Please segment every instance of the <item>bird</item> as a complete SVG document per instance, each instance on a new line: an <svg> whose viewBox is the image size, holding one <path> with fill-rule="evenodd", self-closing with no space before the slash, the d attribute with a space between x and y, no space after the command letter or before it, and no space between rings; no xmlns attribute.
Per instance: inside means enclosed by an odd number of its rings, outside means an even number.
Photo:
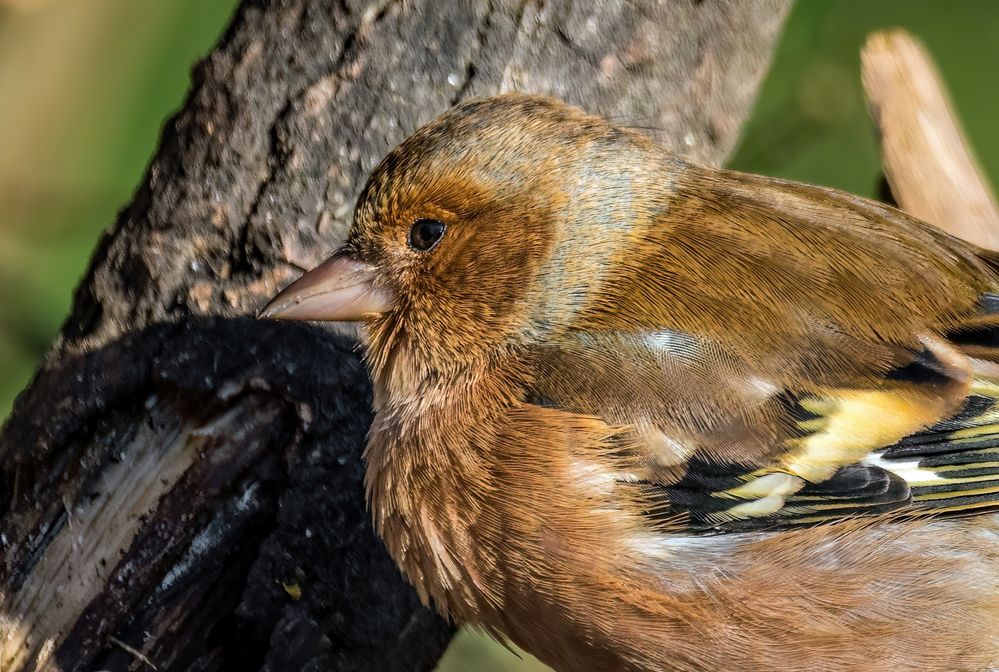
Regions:
<svg viewBox="0 0 999 672"><path fill-rule="evenodd" d="M691 163L639 133L549 97L512 93L460 103L413 133L378 164L359 195L346 241L330 258L280 292L261 313L261 318L360 323L364 356L372 378L374 416L364 453L366 494L376 532L421 599L445 617L528 651L556 670L987 670L999 664L999 257L891 207L837 190Z"/></svg>

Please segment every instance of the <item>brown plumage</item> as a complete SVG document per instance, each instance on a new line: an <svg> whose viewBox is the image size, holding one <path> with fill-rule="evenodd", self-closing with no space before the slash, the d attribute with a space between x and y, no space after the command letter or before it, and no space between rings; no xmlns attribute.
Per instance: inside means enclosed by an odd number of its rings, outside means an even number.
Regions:
<svg viewBox="0 0 999 672"><path fill-rule="evenodd" d="M289 319L364 320L376 411L366 453L368 497L379 534L423 599L451 618L511 640L559 670L984 670L999 664L999 489L999 281L995 257L889 207L829 189L691 165L636 134L548 98L511 95L461 104L411 136L376 168L357 205L353 227L343 250L276 297L264 315Z"/></svg>

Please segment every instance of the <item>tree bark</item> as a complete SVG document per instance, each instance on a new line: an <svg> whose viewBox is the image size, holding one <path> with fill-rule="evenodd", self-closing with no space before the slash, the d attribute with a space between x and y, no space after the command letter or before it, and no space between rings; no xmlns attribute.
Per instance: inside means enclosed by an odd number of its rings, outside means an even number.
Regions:
<svg viewBox="0 0 999 672"><path fill-rule="evenodd" d="M654 134L664 145L704 162L719 163L733 147L789 6L784 0L692 1L468 0L460 2L368 0L245 0L215 52L195 67L193 87L183 108L165 128L161 144L133 201L100 241L61 334L0 436L0 670L424 670L434 666L453 630L418 602L372 532L363 499L361 452L370 418L368 378L348 337L312 325L259 323L251 317L269 296L336 247L346 233L355 196L380 156L420 125L463 98L516 89L551 94Z"/></svg>

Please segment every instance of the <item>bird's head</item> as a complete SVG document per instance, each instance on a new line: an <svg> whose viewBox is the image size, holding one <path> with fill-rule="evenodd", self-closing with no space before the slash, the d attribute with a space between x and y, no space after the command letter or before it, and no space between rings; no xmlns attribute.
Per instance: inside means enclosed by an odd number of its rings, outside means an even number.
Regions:
<svg viewBox="0 0 999 672"><path fill-rule="evenodd" d="M663 154L649 151L650 141L553 99L513 94L461 104L420 129L395 149L374 170L360 196L347 242L328 260L281 292L261 314L266 318L366 322L374 367L400 348L435 372L443 372L544 337L568 324L572 314L582 306L627 227L636 194L662 184L662 172L641 164Z"/></svg>

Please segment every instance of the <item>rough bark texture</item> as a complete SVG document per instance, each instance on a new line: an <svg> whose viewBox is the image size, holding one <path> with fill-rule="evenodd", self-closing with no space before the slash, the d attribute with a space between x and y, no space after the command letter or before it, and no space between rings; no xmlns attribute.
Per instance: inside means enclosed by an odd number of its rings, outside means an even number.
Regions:
<svg viewBox="0 0 999 672"><path fill-rule="evenodd" d="M337 245L347 229L355 196L377 159L416 127L462 98L516 89L553 94L624 123L648 129L662 142L701 161L717 163L732 149L789 5L782 0L711 1L518 1L246 0L215 52L195 68L192 94L167 130L135 198L100 242L60 338L0 437L0 669L121 670L414 670L431 668L450 639L451 628L418 604L371 531L363 500L361 450L370 416L367 377L347 337L308 325L258 323L250 317L270 295Z"/></svg>

